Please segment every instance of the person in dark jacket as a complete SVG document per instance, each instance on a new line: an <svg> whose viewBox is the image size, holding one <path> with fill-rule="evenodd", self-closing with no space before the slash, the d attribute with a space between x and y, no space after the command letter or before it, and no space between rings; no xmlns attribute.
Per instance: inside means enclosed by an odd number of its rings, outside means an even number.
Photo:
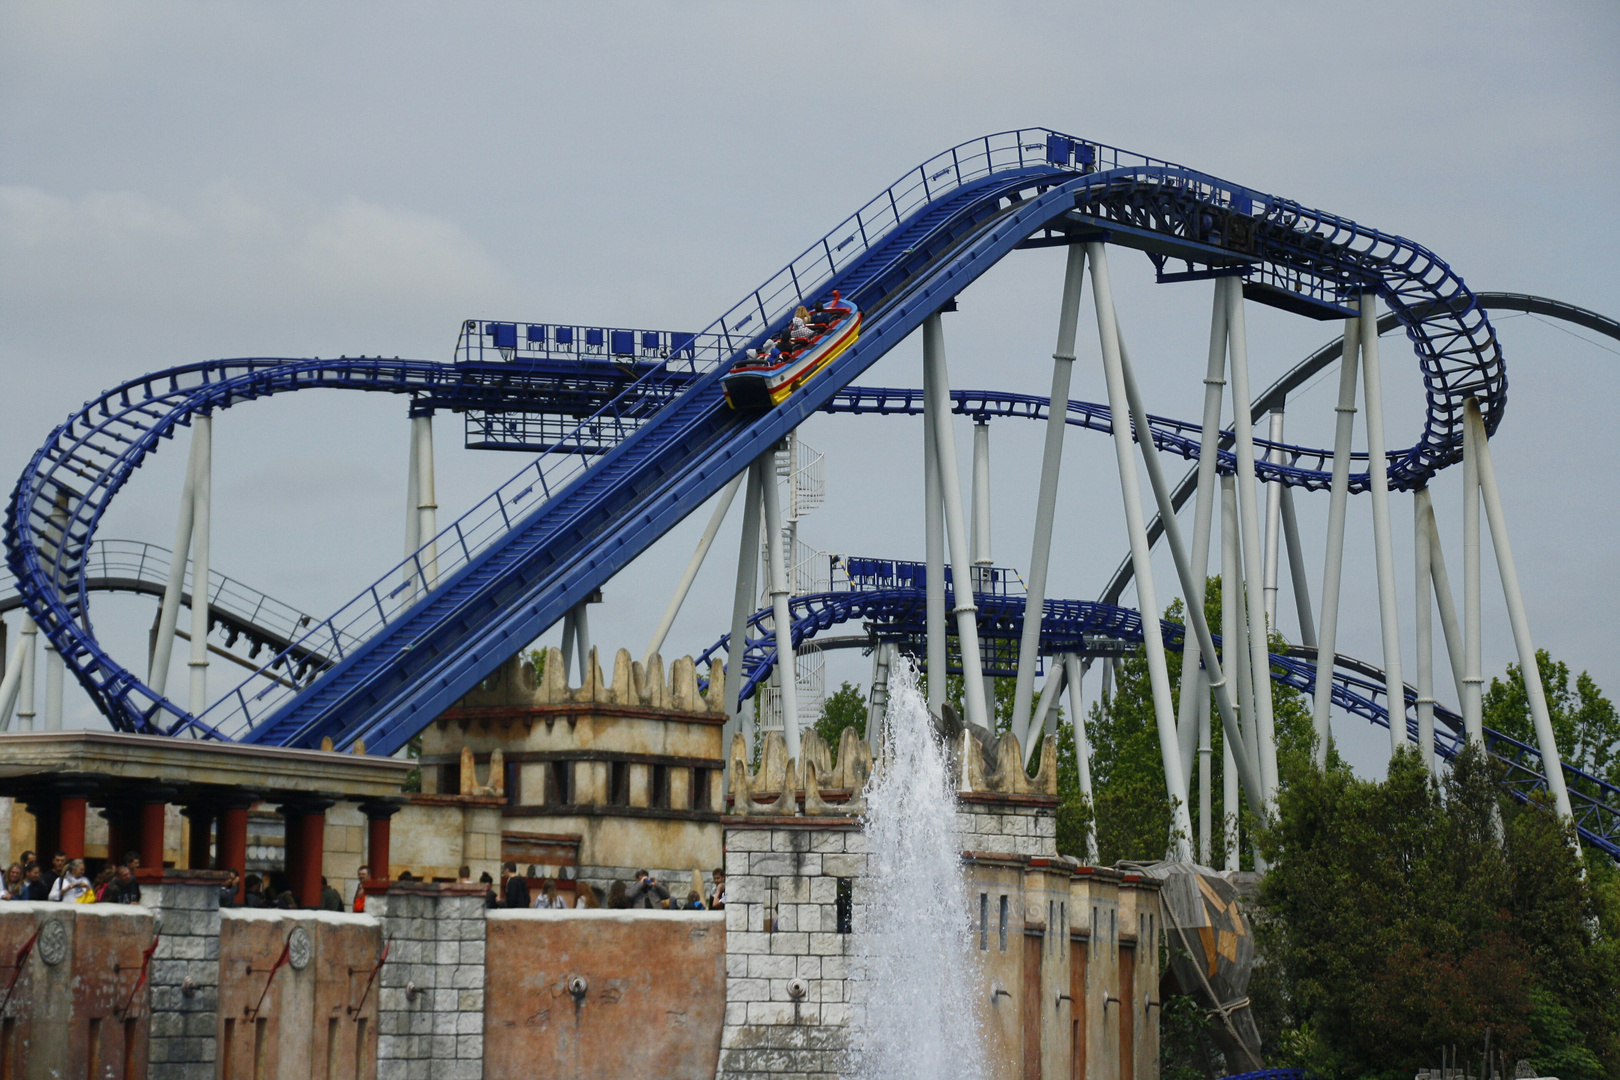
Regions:
<svg viewBox="0 0 1620 1080"><path fill-rule="evenodd" d="M132 868L126 864L118 867L115 878L108 891L106 898L112 902L126 904L141 904L141 890Z"/></svg>
<svg viewBox="0 0 1620 1080"><path fill-rule="evenodd" d="M527 886L524 878L518 875L515 861L507 861L502 869L505 878L503 907L510 909L527 909L530 903Z"/></svg>
<svg viewBox="0 0 1620 1080"><path fill-rule="evenodd" d="M262 879L256 874L248 874L244 880L245 884L243 906L249 908L266 908L270 906L269 901L263 891Z"/></svg>
<svg viewBox="0 0 1620 1080"><path fill-rule="evenodd" d="M51 882L43 876L42 869L37 862L31 862L26 867L24 873L24 887L21 895L22 899L32 901L48 901Z"/></svg>
<svg viewBox="0 0 1620 1080"><path fill-rule="evenodd" d="M342 897L336 888L331 886L327 878L323 874L320 909L340 913L344 911L344 905Z"/></svg>
<svg viewBox="0 0 1620 1080"><path fill-rule="evenodd" d="M643 869L637 871L635 884L628 892L627 899L629 908L651 909L660 907L670 896L669 890L655 879L648 871Z"/></svg>
<svg viewBox="0 0 1620 1080"><path fill-rule="evenodd" d="M494 880L488 871L480 873L479 882L486 886L486 909L494 909L500 906L499 898L496 893Z"/></svg>

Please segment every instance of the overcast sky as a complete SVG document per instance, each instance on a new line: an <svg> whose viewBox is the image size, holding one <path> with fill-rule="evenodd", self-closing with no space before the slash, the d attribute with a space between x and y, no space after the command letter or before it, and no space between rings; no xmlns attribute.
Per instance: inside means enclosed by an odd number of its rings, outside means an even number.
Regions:
<svg viewBox="0 0 1620 1080"><path fill-rule="evenodd" d="M477 317L698 329L911 166L956 143L1005 128L1044 125L1181 163L1419 240L1479 289L1536 292L1620 316L1614 199L1620 152L1620 10L1611 3L1114 4L690 3L678 5L5 3L0 11L0 473L10 478L77 402L138 373L218 356L380 354L448 361L460 320ZM403 399L313 392L254 403L223 413L215 425L214 567L315 614L329 613L401 554L407 432ZM1511 400L1494 446L1536 641L1620 692L1615 415L1620 379L1618 350L1523 317L1496 319L1510 371ZM824 551L921 558L920 421L816 416L800 434L827 455L828 501L803 523L803 539ZM945 326L953 385L1046 392L1063 254L1017 253L967 290ZM1198 417L1209 284L1155 285L1147 260L1121 250L1112 262L1119 312L1152 412ZM1109 440L1070 429L1051 595L1094 598L1127 549ZM609 584L591 619L597 644L641 652L709 513L705 507ZM1027 567L1041 431L1005 420L992 426L996 561ZM114 504L98 535L172 543L184 439L153 458ZM472 505L527 459L462 449L460 417L436 418L441 523ZM1341 651L1380 661L1370 517L1364 497L1352 508ZM727 628L737 509L664 651L698 653ZM1256 387L1266 385L1337 329L1251 305L1249 339ZM1402 335L1384 339L1390 445L1415 442L1423 410L1416 363ZM141 671L151 602L103 596L93 609L101 636ZM1292 403L1289 438L1331 442L1332 374ZM1411 501L1398 495L1394 512L1404 648L1412 665ZM1498 673L1514 654L1495 578L1486 575L1486 671ZM1073 396L1105 400L1088 291ZM890 352L861 381L917 386L921 346L913 338ZM1360 768L1379 773L1388 737L1347 719L1335 727ZM1459 476L1434 483L1454 579L1460 580ZM1313 595L1319 597L1326 496L1301 498ZM867 680L866 661L848 652L831 663L833 679ZM100 723L74 691L69 723ZM1161 601L1174 595L1168 559L1159 569ZM212 686L232 685L232 668L215 665ZM1439 696L1454 705L1442 651Z"/></svg>

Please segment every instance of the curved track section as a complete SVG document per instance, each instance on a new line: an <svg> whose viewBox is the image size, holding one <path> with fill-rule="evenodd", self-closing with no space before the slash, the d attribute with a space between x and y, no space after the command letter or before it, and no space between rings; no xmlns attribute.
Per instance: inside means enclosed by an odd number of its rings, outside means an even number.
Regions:
<svg viewBox="0 0 1620 1080"><path fill-rule="evenodd" d="M853 621L865 623L872 638L883 640L918 640L925 632L926 591L922 588L885 588L827 592L794 597L789 601L794 647L840 624ZM1044 655L1087 651L1087 639L1098 637L1140 645L1143 639L1143 624L1138 611L1103 602L1046 600L1043 607L1041 650ZM1564 772L1580 837L1620 861L1620 789L1565 763ZM1343 711L1385 727L1391 722L1382 671L1346 656L1335 657L1333 701ZM1486 748L1504 769L1504 786L1522 803L1547 787L1539 749L1493 730L1485 729ZM777 656L771 609L762 609L749 617L743 695L750 696L775 668ZM1024 597L975 593L979 619L993 624L995 634L1018 642L1023 626ZM1272 680L1307 694L1314 693L1316 672L1315 651L1302 649L1271 656ZM1462 716L1436 704L1435 754L1450 762L1464 746ZM1407 684L1401 715L1414 742L1418 736L1415 687ZM1161 619L1160 628L1166 648L1181 651L1184 626ZM729 634L716 642L697 659L700 665L725 655L729 646ZM947 583L946 604L949 610L953 588Z"/></svg>
<svg viewBox="0 0 1620 1080"><path fill-rule="evenodd" d="M351 388L412 392L407 383L453 379L453 367L395 362L393 385L354 386L366 377L350 361L192 365L134 381L89 404L56 431L19 480L7 512L8 560L37 622L115 726L285 745L317 746L323 737L389 754L495 666L554 622L1014 248L1030 244L1100 240L1160 252L1204 266L1244 267L1254 289L1312 308L1339 312L1355 295L1376 292L1412 338L1428 395L1422 438L1391 457L1390 480L1409 487L1459 457L1462 403L1477 396L1494 431L1507 401L1505 372L1496 339L1472 293L1431 251L1401 238L1179 166L1037 128L975 139L919 165L694 337L692 349L644 375L436 539L438 585L412 605L395 592L398 566L290 647L332 649L339 661L310 685L295 691L251 679L198 718L158 697L96 646L85 605L81 560L108 501L157 441L197 412L327 379ZM766 412L739 415L724 407L718 378L746 350L782 326L796 305L842 291L868 314L862 338L795 397ZM604 434L635 429L604 455Z"/></svg>
<svg viewBox="0 0 1620 1080"><path fill-rule="evenodd" d="M247 663L268 647L273 653L288 649L315 617L219 572L210 571L207 595L210 630L218 626L225 634L224 648L231 649L240 639L249 651L245 658L229 654L236 662ZM130 593L160 598L165 594L172 558L171 550L145 541L109 539L94 541L85 560L84 583L87 592ZM288 653L289 666L278 673L295 681L307 679L310 673L330 665L331 659L319 653ZM7 580L0 588L0 615L26 606L13 581ZM190 607L192 584L189 567L182 587L181 604Z"/></svg>

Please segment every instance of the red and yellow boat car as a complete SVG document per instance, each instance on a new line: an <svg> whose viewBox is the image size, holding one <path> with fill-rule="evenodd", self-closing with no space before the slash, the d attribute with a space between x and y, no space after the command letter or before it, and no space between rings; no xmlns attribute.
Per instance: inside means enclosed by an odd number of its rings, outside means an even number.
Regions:
<svg viewBox="0 0 1620 1080"><path fill-rule="evenodd" d="M722 381L728 404L734 409L770 407L779 404L857 340L861 323L861 311L834 291L832 302L811 311L801 307L787 330L735 365Z"/></svg>

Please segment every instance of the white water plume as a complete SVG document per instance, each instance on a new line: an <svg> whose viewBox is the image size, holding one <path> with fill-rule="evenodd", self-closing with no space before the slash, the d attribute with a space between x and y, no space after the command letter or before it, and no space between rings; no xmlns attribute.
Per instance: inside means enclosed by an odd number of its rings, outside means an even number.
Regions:
<svg viewBox="0 0 1620 1080"><path fill-rule="evenodd" d="M891 673L882 760L868 787L865 826L868 849L867 872L861 883L855 954L863 1007L855 1072L865 1080L980 1080L985 1074L980 1003L984 1000L978 971L971 959L972 927L957 831L955 800L946 751L938 740L912 663L901 657Z"/></svg>

